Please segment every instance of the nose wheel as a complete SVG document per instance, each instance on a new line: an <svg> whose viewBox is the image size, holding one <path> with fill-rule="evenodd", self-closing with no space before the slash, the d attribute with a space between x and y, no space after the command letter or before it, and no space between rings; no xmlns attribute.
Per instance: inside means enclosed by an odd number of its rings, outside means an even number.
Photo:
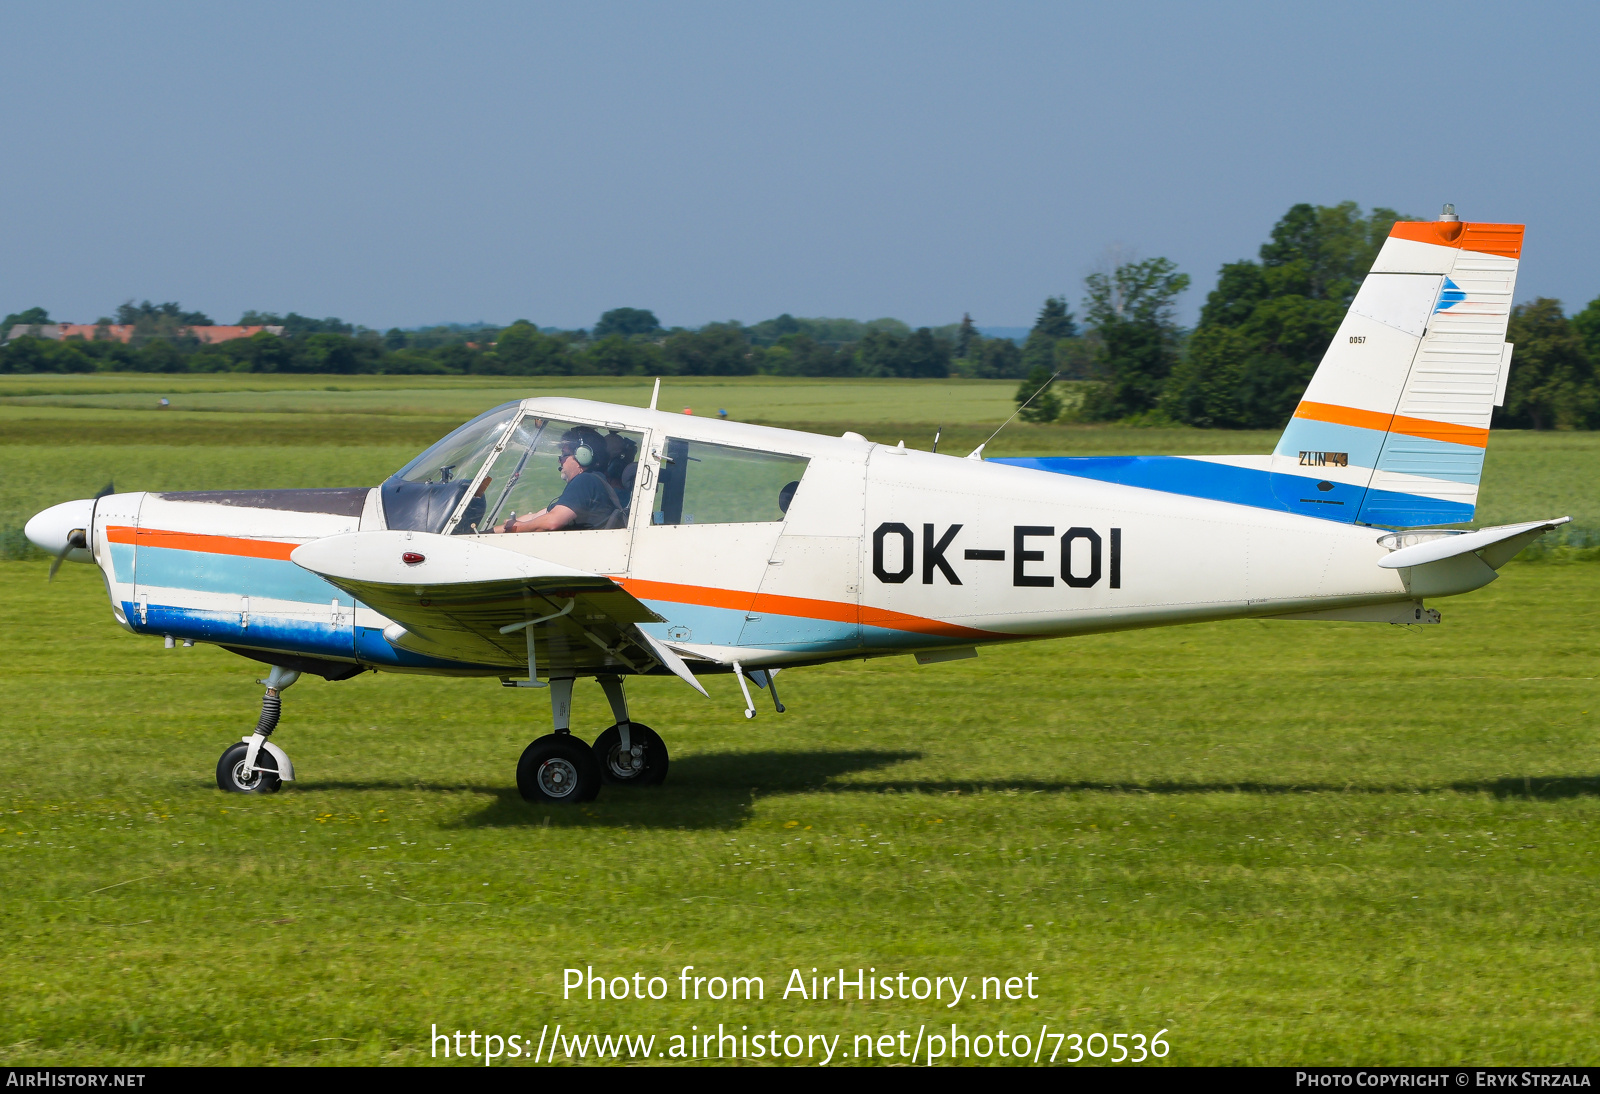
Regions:
<svg viewBox="0 0 1600 1094"><path fill-rule="evenodd" d="M669 760L665 744L657 733L642 723L630 722L628 747L624 749L620 725L614 725L602 732L592 747L604 782L612 784L638 786L657 786L666 778Z"/></svg>
<svg viewBox="0 0 1600 1094"><path fill-rule="evenodd" d="M218 787L227 792L251 794L272 794L280 789L282 781L275 759L271 753L265 750L259 751L253 766L247 761L251 746L241 741L232 745L223 753L217 764L216 776Z"/></svg>

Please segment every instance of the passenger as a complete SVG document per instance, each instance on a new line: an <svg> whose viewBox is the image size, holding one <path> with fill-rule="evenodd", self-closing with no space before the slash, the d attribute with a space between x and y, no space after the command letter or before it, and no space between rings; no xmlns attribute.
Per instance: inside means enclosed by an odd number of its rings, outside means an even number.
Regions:
<svg viewBox="0 0 1600 1094"><path fill-rule="evenodd" d="M623 506L603 474L602 454L606 451L604 439L592 428L578 427L567 431L561 438L559 452L559 472L566 485L561 495L539 512L521 517L512 516L492 529L495 533L593 529L622 527Z"/></svg>
<svg viewBox="0 0 1600 1094"><path fill-rule="evenodd" d="M631 497L637 472L637 443L619 432L613 432L605 437L607 453L606 477L620 498L627 499Z"/></svg>
<svg viewBox="0 0 1600 1094"><path fill-rule="evenodd" d="M778 505L782 513L786 515L799 485L799 480L788 482L780 491L778 499Z"/></svg>

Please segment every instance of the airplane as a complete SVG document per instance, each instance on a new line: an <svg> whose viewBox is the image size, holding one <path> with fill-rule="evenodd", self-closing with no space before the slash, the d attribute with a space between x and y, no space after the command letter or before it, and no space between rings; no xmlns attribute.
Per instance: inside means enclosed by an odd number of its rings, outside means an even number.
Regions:
<svg viewBox="0 0 1600 1094"><path fill-rule="evenodd" d="M1271 455L990 458L921 452L848 433L835 437L656 410L577 399L534 397L496 407L463 424L374 488L111 493L55 505L28 521L27 538L56 558L100 567L118 624L137 634L216 645L269 666L258 726L220 756L215 779L229 793L273 793L296 773L274 740L283 691L307 673L339 682L367 671L482 677L549 692L553 731L529 743L515 769L520 794L534 803L590 802L604 786L653 786L666 778L670 755L659 733L631 717L624 686L629 676L674 675L706 695L698 675L731 673L753 718L752 682L783 712L774 680L780 670L856 658L912 655L921 666L976 656L980 646L1235 618L1438 624L1441 615L1424 602L1481 588L1526 545L1570 517L1470 530L1450 527L1473 519L1493 408L1503 403L1513 349L1505 340L1524 226L1460 221L1449 205L1439 220L1396 223ZM615 719L590 745L572 732L571 699L577 677L596 679Z"/></svg>

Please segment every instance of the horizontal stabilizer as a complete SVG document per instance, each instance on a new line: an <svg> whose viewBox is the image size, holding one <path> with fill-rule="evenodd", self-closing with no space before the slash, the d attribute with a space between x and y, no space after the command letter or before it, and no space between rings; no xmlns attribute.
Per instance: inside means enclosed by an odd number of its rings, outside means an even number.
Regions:
<svg viewBox="0 0 1600 1094"><path fill-rule="evenodd" d="M1543 521L1492 527L1462 534L1445 534L1407 545L1405 540L1421 538L1415 533L1398 533L1385 537L1380 541L1397 547L1391 555L1378 561L1380 567L1394 569L1420 566L1471 553L1481 552L1480 557L1493 569L1497 569L1535 539L1561 525L1570 522L1570 516Z"/></svg>

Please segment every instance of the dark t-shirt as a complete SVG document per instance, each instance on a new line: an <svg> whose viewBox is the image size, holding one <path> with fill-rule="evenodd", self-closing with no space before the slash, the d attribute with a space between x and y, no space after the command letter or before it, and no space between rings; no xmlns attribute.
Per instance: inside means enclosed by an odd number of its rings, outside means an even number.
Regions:
<svg viewBox="0 0 1600 1094"><path fill-rule="evenodd" d="M573 522L566 526L566 530L581 530L598 528L604 525L617 508L609 488L602 475L596 472L584 472L568 482L560 497L550 503L550 509L559 504L573 510L575 517Z"/></svg>

